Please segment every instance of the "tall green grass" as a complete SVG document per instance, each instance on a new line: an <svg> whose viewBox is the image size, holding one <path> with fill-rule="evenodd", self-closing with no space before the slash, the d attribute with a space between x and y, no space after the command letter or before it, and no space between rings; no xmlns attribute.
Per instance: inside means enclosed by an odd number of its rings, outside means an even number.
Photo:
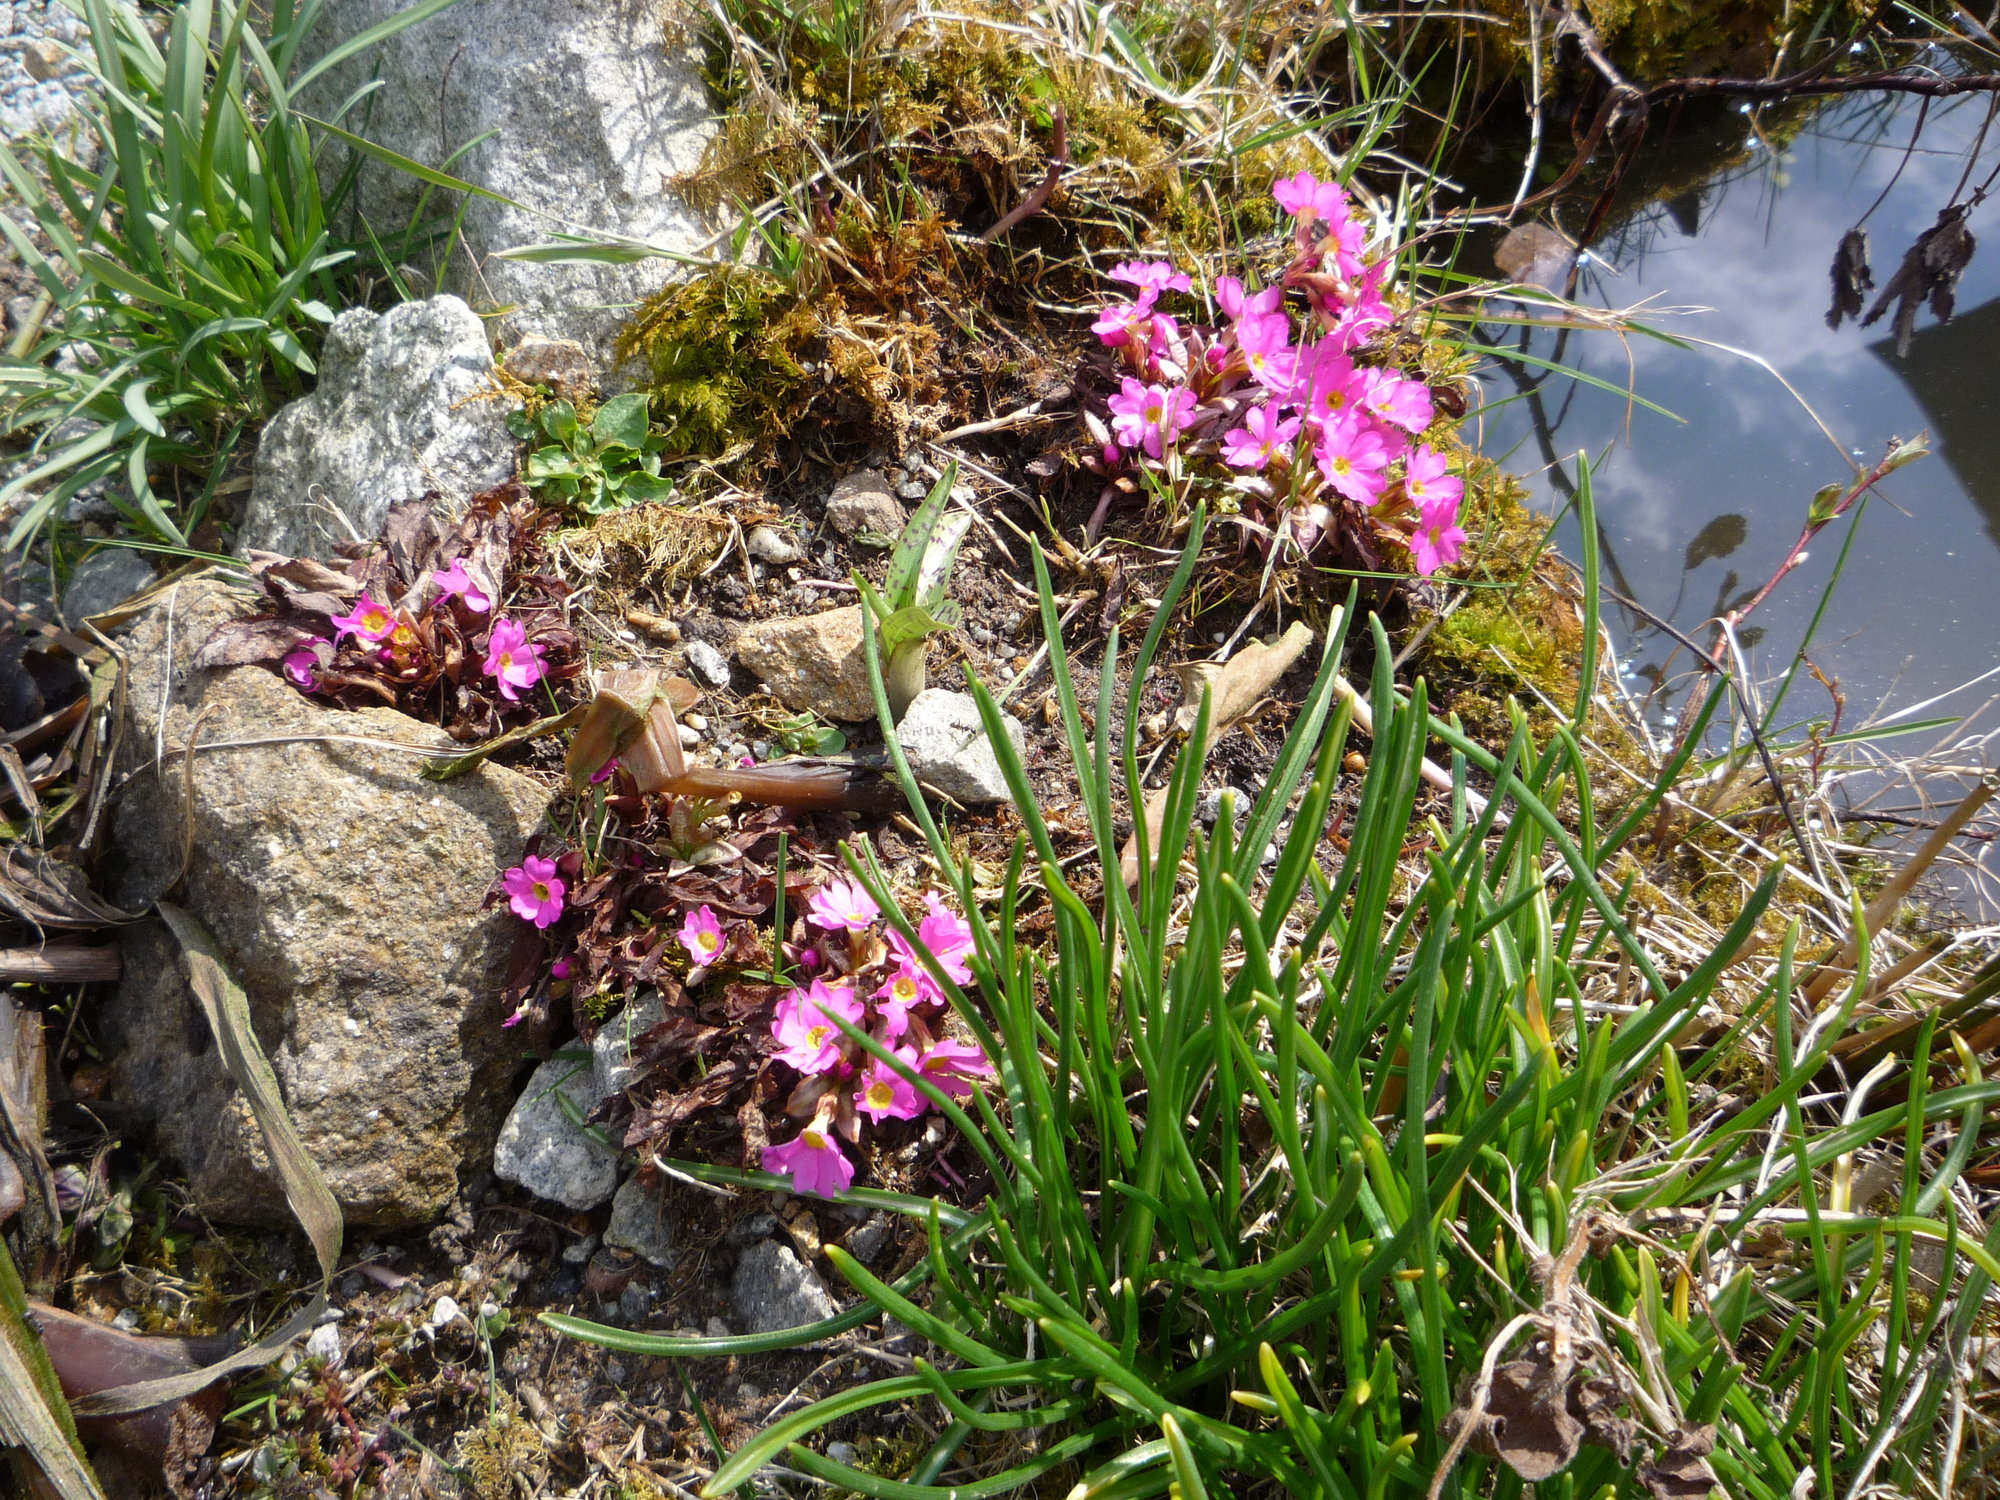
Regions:
<svg viewBox="0 0 2000 1500"><path fill-rule="evenodd" d="M1685 972L1665 971L1606 872L1673 776L1615 816L1597 804L1570 731L1538 748L1524 727L1493 757L1429 713L1423 684L1399 693L1374 621L1373 740L1342 857L1322 842L1339 793L1353 704L1337 690L1345 620L1246 823L1196 827L1199 764L1181 756L1158 848L1144 849L1136 889L1109 878L1095 904L1070 883L990 694L970 680L1026 826L990 915L888 741L935 856L975 926L976 986L953 1004L999 1065L998 1092L961 1107L917 1080L986 1168L985 1198L967 1204L855 1192L925 1223L928 1257L892 1287L834 1246L826 1254L864 1303L840 1319L755 1339L664 1339L551 1316L559 1329L620 1349L665 1355L746 1352L824 1337L881 1308L929 1341L915 1368L790 1413L728 1457L703 1494L729 1495L771 1463L882 1500L975 1500L1068 1482L1075 1500L1273 1490L1326 1500L1521 1492L1521 1481L1475 1443L1456 1453L1449 1418L1485 1369L1558 1369L1557 1392L1600 1378L1636 1425L1631 1459L1587 1445L1537 1495L1645 1494L1640 1468L1713 1425L1712 1470L1726 1494L1765 1500L1874 1484L1951 1494L1957 1369L2000 1265L1961 1225L1954 1189L1999 1088L1961 1054L1962 1083L1932 1086L1934 1036L1923 1037L1893 1106L1830 1090L1829 1058L1867 975L1809 1015L1794 985L1797 926L1774 934L1772 870L1711 954ZM1118 870L1119 808L1140 803L1135 700L1116 702L1113 631L1090 719L1038 564L1051 665L1101 870ZM827 1457L813 1438L855 1411L919 1402L945 1433L909 1474L871 1473ZM1862 1213L1842 1197L1857 1155L1901 1162L1885 1207ZM1202 545L1200 526L1130 669L1143 683ZM1419 764L1431 742L1449 749L1456 793L1419 817ZM884 874L864 847L849 858L896 921ZM1055 922L1046 947L1022 941L1024 912L1045 903ZM1473 772L1493 785L1484 813L1470 815ZM710 1177L776 1186L779 1179L696 1167Z"/></svg>
<svg viewBox="0 0 2000 1500"><path fill-rule="evenodd" d="M0 505L26 492L35 496L7 533L9 550L28 546L78 491L100 479L115 480L109 494L135 532L185 546L245 430L304 387L321 331L341 304L339 270L354 254L337 244L329 222L344 189L325 192L315 163L316 137L294 98L328 68L454 2L425 0L306 63L304 58L321 0L277 0L266 12L240 0L180 0L159 39L135 0L76 0L92 41L85 63L97 95L84 111L87 146L70 152L49 143L34 164L0 143L0 175L31 216L41 242L3 214L0 231L40 282L46 301L40 335L0 362L0 434L29 437L34 463L0 491ZM177 467L207 471L208 482L157 489L162 472Z"/></svg>

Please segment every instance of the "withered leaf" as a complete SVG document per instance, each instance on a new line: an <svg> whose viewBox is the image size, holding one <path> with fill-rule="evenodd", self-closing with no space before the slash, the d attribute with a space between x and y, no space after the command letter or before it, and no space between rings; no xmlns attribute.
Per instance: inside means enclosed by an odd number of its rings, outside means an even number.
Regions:
<svg viewBox="0 0 2000 1500"><path fill-rule="evenodd" d="M1584 1424L1571 1414L1565 1394L1544 1353L1535 1357L1505 1363L1495 1370L1492 1388L1470 1446L1506 1462L1524 1481L1541 1481L1561 1472L1574 1460L1584 1434Z"/></svg>
<svg viewBox="0 0 2000 1500"><path fill-rule="evenodd" d="M1638 1466L1638 1478L1655 1500L1705 1500L1715 1487L1716 1479L1707 1457L1714 1449L1716 1438L1715 1426L1707 1425L1678 1432L1656 1458Z"/></svg>
<svg viewBox="0 0 2000 1500"><path fill-rule="evenodd" d="M1893 301L1897 307L1893 325L1897 358L1907 357L1919 308L1927 301L1940 322L1949 322L1954 309L1956 286L1977 245L1965 222L1972 206L1970 202L1946 207L1931 227L1920 235L1861 323L1865 327L1878 321Z"/></svg>
<svg viewBox="0 0 2000 1500"><path fill-rule="evenodd" d="M1617 1454L1622 1462L1629 1462L1631 1446L1636 1436L1636 1425L1629 1419L1615 1414L1624 1403L1624 1397L1616 1381L1609 1376L1597 1375L1571 1383L1568 1400L1569 1409L1584 1425L1583 1442L1608 1449Z"/></svg>
<svg viewBox="0 0 2000 1500"><path fill-rule="evenodd" d="M1829 327L1837 330L1844 318L1859 318L1864 304L1864 293L1874 285L1869 259L1868 239L1863 229L1856 227L1847 231L1839 242L1830 272L1833 288L1833 299L1826 318Z"/></svg>
<svg viewBox="0 0 2000 1500"><path fill-rule="evenodd" d="M247 558L252 576L270 588L270 579L292 584L297 591L324 593L349 598L359 592L359 585L350 572L309 558L288 558L281 554L252 549Z"/></svg>

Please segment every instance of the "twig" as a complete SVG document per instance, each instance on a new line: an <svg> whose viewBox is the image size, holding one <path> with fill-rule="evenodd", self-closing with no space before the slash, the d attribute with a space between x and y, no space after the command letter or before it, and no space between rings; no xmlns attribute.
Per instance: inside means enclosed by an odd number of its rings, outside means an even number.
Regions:
<svg viewBox="0 0 2000 1500"><path fill-rule="evenodd" d="M989 243L1041 210L1060 181L1069 159L1065 106L1058 100L1053 109L1053 155L1043 179L1020 204L979 236L980 243Z"/></svg>

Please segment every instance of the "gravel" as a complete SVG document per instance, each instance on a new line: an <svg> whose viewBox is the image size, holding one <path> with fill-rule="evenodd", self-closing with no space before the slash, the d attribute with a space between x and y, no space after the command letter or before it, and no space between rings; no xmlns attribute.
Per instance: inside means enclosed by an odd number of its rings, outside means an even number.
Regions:
<svg viewBox="0 0 2000 1500"><path fill-rule="evenodd" d="M78 103L88 90L88 76L64 50L88 47L88 27L57 0L0 0L0 135L12 143L42 131L57 135L76 114Z"/></svg>

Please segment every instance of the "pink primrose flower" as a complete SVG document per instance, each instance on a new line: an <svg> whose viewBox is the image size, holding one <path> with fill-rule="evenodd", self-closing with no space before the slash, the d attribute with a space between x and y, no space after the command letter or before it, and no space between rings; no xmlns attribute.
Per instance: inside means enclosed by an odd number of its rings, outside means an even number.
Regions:
<svg viewBox="0 0 2000 1500"><path fill-rule="evenodd" d="M1302 170L1292 177L1280 179L1273 184L1273 198L1282 209L1296 218L1316 218L1332 220L1333 214L1345 208L1345 197L1337 183L1323 183L1312 173Z"/></svg>
<svg viewBox="0 0 2000 1500"><path fill-rule="evenodd" d="M1427 512L1449 501L1451 521L1455 521L1463 492L1463 481L1447 473L1448 461L1445 455L1424 445L1418 445L1408 457L1403 484L1405 494L1412 504Z"/></svg>
<svg viewBox="0 0 2000 1500"><path fill-rule="evenodd" d="M1388 483L1383 473L1392 456L1382 434L1359 413L1351 413L1323 427L1317 453L1319 467L1328 484L1348 499L1363 505L1374 505Z"/></svg>
<svg viewBox="0 0 2000 1500"><path fill-rule="evenodd" d="M918 1072L949 1097L956 1099L969 1097L973 1089L968 1079L994 1077L994 1067L977 1045L947 1039L937 1043L919 1062Z"/></svg>
<svg viewBox="0 0 2000 1500"><path fill-rule="evenodd" d="M1389 369L1377 369L1366 372L1359 403L1380 421L1400 428L1412 434L1420 433L1431 423L1434 410L1428 386L1420 381L1407 379Z"/></svg>
<svg viewBox="0 0 2000 1500"><path fill-rule="evenodd" d="M1108 274L1109 279L1131 285L1157 294L1162 291L1190 291L1192 284L1190 275L1176 270L1170 262L1130 260L1116 264Z"/></svg>
<svg viewBox="0 0 2000 1500"><path fill-rule="evenodd" d="M884 1118L909 1119L922 1115L928 1107L928 1102L909 1081L886 1063L876 1058L863 1075L861 1086L855 1094L855 1107L879 1124ZM914 1048L897 1048L893 1054L913 1072L918 1067L918 1056Z"/></svg>
<svg viewBox="0 0 2000 1500"><path fill-rule="evenodd" d="M839 1060L844 1036L828 1017L836 1015L853 1025L861 1022L864 1004L846 987L831 987L816 978L809 991L790 990L777 1004L772 1034L783 1045L776 1057L804 1073L813 1074L828 1071Z"/></svg>
<svg viewBox="0 0 2000 1500"><path fill-rule="evenodd" d="M1467 539L1467 533L1457 525L1458 497L1452 496L1422 507L1418 528L1410 538L1410 550L1419 575L1428 576L1457 561Z"/></svg>
<svg viewBox="0 0 2000 1500"><path fill-rule="evenodd" d="M926 895L928 914L918 924L916 945L909 944L893 927L885 933L885 940L903 967L921 974L928 974L919 953L928 952L948 977L960 985L971 983L972 974L966 958L974 945L970 924L948 908L935 893ZM942 991L937 991L937 998L942 999Z"/></svg>
<svg viewBox="0 0 2000 1500"><path fill-rule="evenodd" d="M303 691L314 691L318 686L317 675L319 661L316 653L310 648L301 648L286 655L282 662L282 669L285 676Z"/></svg>
<svg viewBox="0 0 2000 1500"><path fill-rule="evenodd" d="M1238 277L1222 276L1216 283L1217 304L1225 315L1238 322L1254 319L1265 319L1277 313L1282 301L1283 286L1275 285L1253 293L1246 290Z"/></svg>
<svg viewBox="0 0 2000 1500"><path fill-rule="evenodd" d="M761 1159L765 1170L789 1176L794 1191L828 1197L844 1191L853 1183L855 1170L834 1139L817 1120L787 1145L764 1148Z"/></svg>
<svg viewBox="0 0 2000 1500"><path fill-rule="evenodd" d="M547 669L542 645L528 643L524 629L519 623L503 617L495 620L489 636L489 647L483 670L497 680L501 696L509 702L519 701L522 690L532 687L546 675Z"/></svg>
<svg viewBox="0 0 2000 1500"><path fill-rule="evenodd" d="M1253 408L1245 414L1245 425L1224 435L1222 457L1233 467L1262 471L1280 449L1288 449L1301 430L1301 419L1297 417L1281 419L1274 408L1268 405Z"/></svg>
<svg viewBox="0 0 2000 1500"><path fill-rule="evenodd" d="M1188 346L1178 321L1169 315L1157 312L1151 320L1148 333L1147 356L1155 367L1170 367L1173 372L1183 372L1188 363ZM1157 368L1150 372L1156 375L1169 374L1169 369Z"/></svg>
<svg viewBox="0 0 2000 1500"><path fill-rule="evenodd" d="M832 880L820 888L809 900L807 914L810 922L827 931L846 930L854 932L866 931L879 915L879 906L858 881Z"/></svg>
<svg viewBox="0 0 2000 1500"><path fill-rule="evenodd" d="M336 628L336 641L351 634L370 642L379 642L391 635L397 624L396 618L388 608L364 592L348 615L331 617L331 622Z"/></svg>
<svg viewBox="0 0 2000 1500"><path fill-rule="evenodd" d="M927 971L905 960L900 966L896 974L874 992L877 1002L877 1013L883 1023L885 1038L893 1041L905 1034L909 1026L908 1012L912 1006L940 1002L943 998L942 992Z"/></svg>
<svg viewBox="0 0 2000 1500"><path fill-rule="evenodd" d="M509 898L510 909L522 920L532 922L537 928L546 929L562 915L565 905L565 883L557 877L556 860L531 855L524 858L523 863L504 872L501 885Z"/></svg>
<svg viewBox="0 0 2000 1500"><path fill-rule="evenodd" d="M1092 326L1092 330L1106 346L1115 348L1139 341L1149 335L1149 322L1154 316L1154 292L1148 291L1131 303L1113 303L1106 306Z"/></svg>
<svg viewBox="0 0 2000 1500"><path fill-rule="evenodd" d="M1362 385L1362 372L1358 372L1351 359L1329 340L1323 340L1313 347L1311 369L1305 383L1306 418L1321 429L1346 418L1359 398Z"/></svg>
<svg viewBox="0 0 2000 1500"><path fill-rule="evenodd" d="M1130 376L1124 378L1120 394L1110 399L1114 433L1123 448L1142 448L1153 459L1163 458L1165 446L1189 426L1197 403L1193 392L1185 388L1143 383Z"/></svg>
<svg viewBox="0 0 2000 1500"><path fill-rule="evenodd" d="M474 613L483 614L491 610L493 599L467 572L463 558L457 558L445 569L432 571L431 578L443 598L459 598L468 610Z"/></svg>
<svg viewBox="0 0 2000 1500"><path fill-rule="evenodd" d="M677 938L688 952L697 968L704 968L715 961L723 949L724 941L721 925L712 909L706 903L687 914Z"/></svg>
<svg viewBox="0 0 2000 1500"><path fill-rule="evenodd" d="M559 958L552 963L550 972L552 978L559 981L568 979L572 972L572 966L569 960L565 958Z"/></svg>
<svg viewBox="0 0 2000 1500"><path fill-rule="evenodd" d="M1347 306L1339 312L1328 332L1328 338L1338 349L1349 350L1361 348L1377 334L1394 323L1395 315L1380 293L1380 285L1386 270L1386 263L1379 263L1367 269Z"/></svg>

